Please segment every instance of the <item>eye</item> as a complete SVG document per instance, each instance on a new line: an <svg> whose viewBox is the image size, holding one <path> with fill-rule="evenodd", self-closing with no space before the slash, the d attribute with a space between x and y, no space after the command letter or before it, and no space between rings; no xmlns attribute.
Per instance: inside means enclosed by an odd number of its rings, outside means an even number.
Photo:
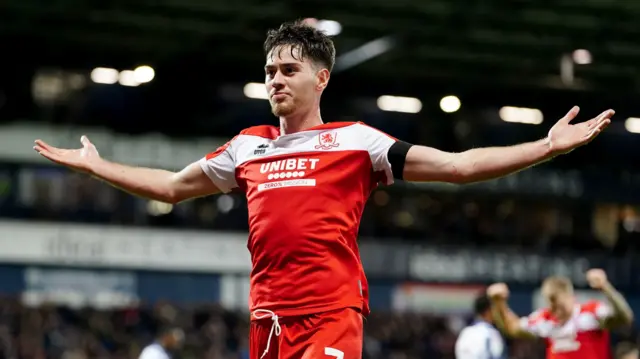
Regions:
<svg viewBox="0 0 640 359"><path fill-rule="evenodd" d="M295 69L292 67L286 67L285 69L285 73L289 74L293 74L291 73L295 72Z"/></svg>
<svg viewBox="0 0 640 359"><path fill-rule="evenodd" d="M275 71L271 69L265 71L266 76L271 78L272 77L275 75Z"/></svg>

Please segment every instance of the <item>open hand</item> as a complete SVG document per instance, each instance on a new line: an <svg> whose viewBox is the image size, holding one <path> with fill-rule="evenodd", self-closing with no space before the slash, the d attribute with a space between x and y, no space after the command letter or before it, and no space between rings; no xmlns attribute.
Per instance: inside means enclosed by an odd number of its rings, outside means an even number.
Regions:
<svg viewBox="0 0 640 359"><path fill-rule="evenodd" d="M101 160L99 153L95 147L86 136L82 136L81 139L82 148L76 149L63 149L52 146L39 139L35 141L34 150L44 157L51 161L78 171L91 173L95 164Z"/></svg>
<svg viewBox="0 0 640 359"><path fill-rule="evenodd" d="M611 123L611 118L616 112L612 110L606 110L596 117L590 120L581 123L573 124L569 123L579 114L579 107L575 106L551 128L548 134L548 141L551 151L556 154L565 154L579 147L588 143L592 140Z"/></svg>

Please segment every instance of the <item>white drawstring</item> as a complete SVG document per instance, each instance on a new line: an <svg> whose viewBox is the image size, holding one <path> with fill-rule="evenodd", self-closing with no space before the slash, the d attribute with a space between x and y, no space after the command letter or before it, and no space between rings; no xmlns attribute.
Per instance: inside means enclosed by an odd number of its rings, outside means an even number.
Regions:
<svg viewBox="0 0 640 359"><path fill-rule="evenodd" d="M270 346L271 341L274 334L277 338L281 333L281 327L279 321L279 317L273 312L269 310L257 309L252 314L254 318L259 320L264 319L270 317L272 321L272 324L265 350L260 358L261 359L268 353Z"/></svg>

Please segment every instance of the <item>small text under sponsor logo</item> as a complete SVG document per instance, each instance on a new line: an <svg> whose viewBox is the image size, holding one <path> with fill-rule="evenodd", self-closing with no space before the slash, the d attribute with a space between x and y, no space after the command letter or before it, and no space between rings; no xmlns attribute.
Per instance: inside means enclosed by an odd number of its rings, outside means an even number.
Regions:
<svg viewBox="0 0 640 359"><path fill-rule="evenodd" d="M263 183L258 185L258 191L261 191L273 189L289 187L311 187L316 186L316 179L293 179L291 180L277 181L273 182Z"/></svg>

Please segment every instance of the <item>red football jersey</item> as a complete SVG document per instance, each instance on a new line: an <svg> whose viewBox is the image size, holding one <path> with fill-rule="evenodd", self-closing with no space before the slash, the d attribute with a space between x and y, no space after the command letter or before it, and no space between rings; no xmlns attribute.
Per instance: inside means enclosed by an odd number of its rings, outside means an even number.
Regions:
<svg viewBox="0 0 640 359"><path fill-rule="evenodd" d="M324 124L296 133L281 136L278 128L271 126L257 126L245 130L226 144L200 161L201 167L223 193L237 188L245 192L248 201L249 227L248 248L251 254L252 266L249 303L251 311L258 309L270 310L281 316L301 315L350 307L360 308L365 315L369 313L367 285L356 241L361 217L367 198L380 181L391 185L393 177L387 154L389 149L397 140L362 123L345 122Z"/></svg>
<svg viewBox="0 0 640 359"><path fill-rule="evenodd" d="M547 347L547 359L611 359L611 354L609 332L601 327L601 323L612 314L612 310L607 304L596 301L591 301L577 305L571 318L563 324L559 323L548 309L542 309L521 320L521 325L523 329L545 340Z"/></svg>

